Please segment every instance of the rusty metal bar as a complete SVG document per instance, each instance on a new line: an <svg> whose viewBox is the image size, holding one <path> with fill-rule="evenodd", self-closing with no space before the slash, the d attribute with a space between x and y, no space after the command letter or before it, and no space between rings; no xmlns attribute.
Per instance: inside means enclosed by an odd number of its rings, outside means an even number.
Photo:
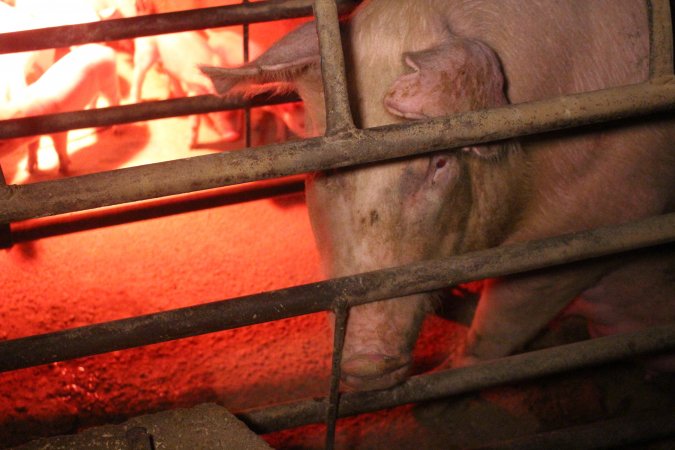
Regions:
<svg viewBox="0 0 675 450"><path fill-rule="evenodd" d="M675 212L627 224L570 234L548 239L515 244L453 257L423 262L243 297L50 333L0 342L0 372L161 342L312 313L331 309L340 298L350 306L440 289L452 285L485 278L523 272L644 247L675 242Z"/></svg>
<svg viewBox="0 0 675 450"><path fill-rule="evenodd" d="M0 121L0 139L46 134L80 128L101 127L118 124L180 116L266 105L271 105L301 100L296 94L277 96L261 95L248 99L241 96L235 96L223 98L212 95L204 95L157 101L143 102L138 104L118 106L81 111L36 116Z"/></svg>
<svg viewBox="0 0 675 450"><path fill-rule="evenodd" d="M603 337L507 357L470 366L412 377L401 385L388 390L343 393L340 402L340 418L393 407L408 403L418 402L463 394L497 386L538 379L566 371L675 350L675 325L667 325L632 333ZM323 399L319 398L241 412L236 415L257 433L266 433L323 421Z"/></svg>
<svg viewBox="0 0 675 450"><path fill-rule="evenodd" d="M350 131L335 136L309 139L258 148L254 151L236 152L200 156L94 174L22 185L13 185L0 190L0 222L10 222L195 191L259 180L409 156L513 137L672 110L675 106L675 83L672 77L656 83L646 83L560 97L488 110L467 112L450 117Z"/></svg>
<svg viewBox="0 0 675 450"><path fill-rule="evenodd" d="M10 248L13 244L12 231L9 222L0 222L0 248ZM6 188L6 182L3 171L0 165L0 188Z"/></svg>
<svg viewBox="0 0 675 450"><path fill-rule="evenodd" d="M259 182L177 196L163 198L83 212L16 223L12 225L12 243L18 243L89 230L186 213L227 205L236 204L287 195L304 193L304 175L285 178Z"/></svg>
<svg viewBox="0 0 675 450"><path fill-rule="evenodd" d="M669 0L647 0L649 14L650 38L650 67L649 65L650 78L656 78L662 76L673 76L673 31L671 17L671 8Z"/></svg>
<svg viewBox="0 0 675 450"><path fill-rule="evenodd" d="M344 344L349 310L347 301L339 297L335 303L334 308L334 334L331 376L329 396L326 408L326 415L325 419L327 427L325 443L326 450L333 450L335 443L335 438L336 426L339 410L339 404L340 394L339 390L341 369L340 366Z"/></svg>
<svg viewBox="0 0 675 450"><path fill-rule="evenodd" d="M251 111L249 106L244 109L244 121L245 143L245 147L247 148L251 147ZM249 49L250 29L249 24L243 24L242 27L243 40L242 38L243 46L243 62L248 64L250 56L249 53ZM242 0L242 4L248 4L250 0Z"/></svg>
<svg viewBox="0 0 675 450"><path fill-rule="evenodd" d="M312 15L312 0L280 0L190 10L89 23L14 32L0 34L0 53L8 53L66 47L94 42L111 41L160 34L209 28L294 18ZM339 5L341 11L346 12L354 8L357 3L350 0L340 0Z"/></svg>
<svg viewBox="0 0 675 450"><path fill-rule="evenodd" d="M344 56L338 18L338 10L335 0L316 0L314 6L321 58L321 67L326 108L326 135L329 136L355 128L350 108L345 69Z"/></svg>
<svg viewBox="0 0 675 450"><path fill-rule="evenodd" d="M578 450L609 448L638 448L626 446L637 444L645 444L675 436L675 412L664 411L636 414L553 431L491 444L471 449L473 450L538 450L542 449L553 450L573 449ZM668 448L665 446L648 448Z"/></svg>

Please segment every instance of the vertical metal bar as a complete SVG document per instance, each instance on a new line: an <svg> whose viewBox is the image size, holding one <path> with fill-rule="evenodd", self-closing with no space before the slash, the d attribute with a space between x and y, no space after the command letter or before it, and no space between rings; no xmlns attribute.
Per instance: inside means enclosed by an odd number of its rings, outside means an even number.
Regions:
<svg viewBox="0 0 675 450"><path fill-rule="evenodd" d="M244 111L245 127L245 147L247 148L251 147L251 110L250 106L246 106ZM250 52L249 39L250 35L249 31L249 24L245 23L243 26L243 59L244 63L249 62L250 56ZM242 4L248 4L250 0L242 0Z"/></svg>
<svg viewBox="0 0 675 450"><path fill-rule="evenodd" d="M337 420L340 395L339 391L340 377L340 365L342 358L348 314L348 302L341 298L335 302L334 309L335 318L334 333L334 341L331 378L330 391L326 412L326 424L327 426L325 448L328 450L333 450L335 443L336 422Z"/></svg>
<svg viewBox="0 0 675 450"><path fill-rule="evenodd" d="M326 135L329 136L355 128L349 104L344 58L344 53L342 48L336 0L316 0L314 5L321 56L321 66L326 107Z"/></svg>
<svg viewBox="0 0 675 450"><path fill-rule="evenodd" d="M647 0L649 18L650 38L650 67L649 69L650 79L673 74L673 42L671 12L670 4L669 0Z"/></svg>
<svg viewBox="0 0 675 450"><path fill-rule="evenodd" d="M9 223L0 223L0 248L10 248L13 244L11 232L11 228ZM7 190L10 188L6 185L6 181L1 166L0 165L0 189Z"/></svg>

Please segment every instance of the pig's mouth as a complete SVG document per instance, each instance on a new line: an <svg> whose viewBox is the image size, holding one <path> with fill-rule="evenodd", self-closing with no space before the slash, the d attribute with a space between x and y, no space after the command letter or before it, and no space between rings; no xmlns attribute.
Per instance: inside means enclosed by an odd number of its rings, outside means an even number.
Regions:
<svg viewBox="0 0 675 450"><path fill-rule="evenodd" d="M407 379L411 366L411 358L403 356L395 357L367 354L369 355L359 355L343 361L342 368L342 380L344 384L356 390L370 390L385 389L401 383Z"/></svg>

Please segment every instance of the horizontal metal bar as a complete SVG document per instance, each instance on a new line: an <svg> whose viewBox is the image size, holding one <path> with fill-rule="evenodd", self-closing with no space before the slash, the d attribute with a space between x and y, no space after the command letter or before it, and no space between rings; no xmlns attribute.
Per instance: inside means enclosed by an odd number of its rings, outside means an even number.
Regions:
<svg viewBox="0 0 675 450"><path fill-rule="evenodd" d="M331 135L355 128L350 108L348 94L343 50L338 19L338 13L335 0L316 0L314 8L321 56L321 68L325 101L326 127L326 135Z"/></svg>
<svg viewBox="0 0 675 450"><path fill-rule="evenodd" d="M332 309L337 300L346 301L351 306L384 299L440 289L452 285L485 278L526 271L675 241L675 213L631 223L547 239L510 245L448 258L429 261L253 295L61 331L0 342L0 372L63 360L145 345Z"/></svg>
<svg viewBox="0 0 675 450"><path fill-rule="evenodd" d="M11 228L12 243L18 243L89 230L186 213L222 206L293 194L300 194L304 192L304 176L295 176L286 178L253 183L189 194L158 199L60 216L29 220L13 224ZM0 239L0 249L3 243Z"/></svg>
<svg viewBox="0 0 675 450"><path fill-rule="evenodd" d="M203 95L165 100L144 102L135 104L118 106L81 111L26 117L0 121L0 139L47 134L79 128L101 127L126 123L227 110L231 110L300 101L299 97L294 94L271 96L265 94L249 98L238 96L223 98L212 95Z"/></svg>
<svg viewBox="0 0 675 450"><path fill-rule="evenodd" d="M471 450L565 450L570 449L581 450L607 448L622 448L634 444L645 444L668 438L675 438L675 412L663 411L655 411L616 418L524 437L473 448Z"/></svg>
<svg viewBox="0 0 675 450"><path fill-rule="evenodd" d="M81 176L22 185L0 186L0 223L58 214L266 179L415 155L501 139L672 110L675 106L675 83L672 78L662 83L647 83L561 97L481 111L472 111L445 118L391 125L363 130L354 130L336 136L308 139L270 146L259 147L254 150L207 155Z"/></svg>
<svg viewBox="0 0 675 450"><path fill-rule="evenodd" d="M249 23L255 23L308 16L312 15L312 0L281 0L277 1L258 2L141 16L129 18L108 20L97 22L13 32L0 34L0 53L8 53L66 47L93 42L113 41L151 35L227 26ZM341 13L348 12L356 6L356 2L348 0L339 1Z"/></svg>
<svg viewBox="0 0 675 450"><path fill-rule="evenodd" d="M405 404L464 394L492 387L537 379L571 370L610 363L616 361L667 352L675 350L675 325L666 325L632 333L603 337L516 355L465 367L412 377L403 384L388 390L342 393L339 406L340 418L393 407ZM238 418L246 423L255 433L267 433L322 421L326 399L312 399L237 413Z"/></svg>

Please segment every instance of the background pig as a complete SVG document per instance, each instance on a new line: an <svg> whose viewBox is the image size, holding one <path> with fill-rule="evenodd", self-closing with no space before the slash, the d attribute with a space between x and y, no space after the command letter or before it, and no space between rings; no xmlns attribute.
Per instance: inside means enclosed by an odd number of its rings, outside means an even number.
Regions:
<svg viewBox="0 0 675 450"><path fill-rule="evenodd" d="M115 54L112 49L98 44L90 44L76 48L54 64L34 83L27 87L23 95L0 106L0 118L5 119L80 110L93 104L101 94L111 106L119 104ZM0 148L4 151L9 151L21 145L29 144L28 172L34 172L38 167L37 155L38 137L26 137L1 141ZM67 132L51 135L59 158L59 170L63 173L67 172L69 163L67 148Z"/></svg>
<svg viewBox="0 0 675 450"><path fill-rule="evenodd" d="M21 95L29 82L40 76L54 61L55 53L53 49L36 51L4 54L0 55L0 91L0 101L9 101L14 97ZM4 3L0 3L0 32L9 32L18 31L45 26L42 22L28 14Z"/></svg>
<svg viewBox="0 0 675 450"><path fill-rule="evenodd" d="M652 119L523 139L520 143L501 143L354 168L315 174L307 180L307 203L327 276L340 276L636 219L675 210L675 130L672 121ZM345 25L344 36L352 109L359 127L370 127L467 110L515 103L645 81L648 75L648 21L645 1L558 1L372 0L361 5ZM488 281L484 285L465 349L457 364L468 364L517 352L569 304L578 299L568 310L584 315L594 336L624 331L675 320L675 254L671 250L653 258L645 252ZM344 382L359 389L385 388L404 380L410 369L412 348L423 318L432 305L428 294L356 307L350 311L342 365ZM322 132L325 124L315 31L308 25L296 30L252 63L233 70L205 69L219 91L277 89L280 82L297 90L305 101L309 134Z"/></svg>
<svg viewBox="0 0 675 450"><path fill-rule="evenodd" d="M172 91L178 95L204 95L212 92L212 87L207 77L198 70L198 65L207 64L223 64L221 58L208 44L204 34L192 31L139 38L135 39L134 66L130 100L135 103L140 100L143 81L147 72L155 62L160 61L168 74L172 85ZM206 115L220 135L223 140L227 142L237 141L240 137L238 115L233 112L225 111L212 113ZM191 115L189 145L193 149L197 145L200 120L200 115Z"/></svg>

